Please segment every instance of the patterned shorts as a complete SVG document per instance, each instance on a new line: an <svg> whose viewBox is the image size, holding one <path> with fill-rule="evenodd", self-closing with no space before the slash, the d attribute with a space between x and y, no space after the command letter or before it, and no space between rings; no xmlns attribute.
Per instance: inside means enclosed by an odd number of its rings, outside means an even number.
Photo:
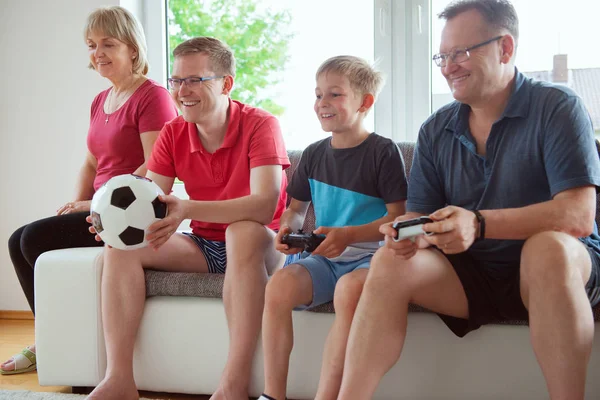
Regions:
<svg viewBox="0 0 600 400"><path fill-rule="evenodd" d="M227 259L225 242L208 240L185 231L184 234L191 238L202 252L206 260L208 267L208 271L211 273L215 273L224 274L226 269Z"/></svg>

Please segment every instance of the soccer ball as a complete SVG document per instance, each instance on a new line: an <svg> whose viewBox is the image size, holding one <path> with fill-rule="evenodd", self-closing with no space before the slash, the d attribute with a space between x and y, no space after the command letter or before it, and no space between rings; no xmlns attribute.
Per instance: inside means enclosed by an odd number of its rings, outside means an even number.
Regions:
<svg viewBox="0 0 600 400"><path fill-rule="evenodd" d="M158 195L164 194L158 185L149 179L131 174L126 174L113 177L97 190L92 199L90 213L93 227L104 242L113 247L124 250L131 250L145 247L148 243L145 239L147 228L154 222L165 217L167 213L167 205L159 200Z"/></svg>

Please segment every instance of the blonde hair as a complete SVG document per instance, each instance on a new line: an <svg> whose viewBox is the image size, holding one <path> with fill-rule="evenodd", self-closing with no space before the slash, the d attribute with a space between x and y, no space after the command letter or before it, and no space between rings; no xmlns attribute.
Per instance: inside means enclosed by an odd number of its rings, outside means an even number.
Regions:
<svg viewBox="0 0 600 400"><path fill-rule="evenodd" d="M84 39L86 40L92 32L101 33L114 38L124 43L134 49L136 54L133 60L133 73L146 75L149 68L146 41L143 29L141 25L131 12L120 6L112 6L110 7L102 7L92 12L88 17L84 30ZM94 69L91 63L87 67Z"/></svg>
<svg viewBox="0 0 600 400"><path fill-rule="evenodd" d="M173 51L173 57L176 58L180 56L197 53L204 53L208 55L212 67L215 73L219 74L228 75L235 77L236 67L236 62L232 51L224 42L212 37L195 37L179 44Z"/></svg>
<svg viewBox="0 0 600 400"><path fill-rule="evenodd" d="M332 72L338 74L347 78L353 90L363 95L368 93L373 95L376 98L382 88L384 81L382 73L378 71L364 59L358 57L346 55L331 57L321 64L317 71L316 76L317 80L324 73Z"/></svg>

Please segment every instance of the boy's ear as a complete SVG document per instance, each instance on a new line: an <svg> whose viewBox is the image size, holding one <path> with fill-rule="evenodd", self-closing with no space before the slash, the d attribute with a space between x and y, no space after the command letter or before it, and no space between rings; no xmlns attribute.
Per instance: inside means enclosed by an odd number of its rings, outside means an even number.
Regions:
<svg viewBox="0 0 600 400"><path fill-rule="evenodd" d="M234 82L233 76L227 75L223 78L223 87L222 94L229 95L233 88Z"/></svg>
<svg viewBox="0 0 600 400"><path fill-rule="evenodd" d="M363 101L360 108L359 109L360 112L365 112L369 110L373 105L375 100L374 95L370 93L366 93L368 94L363 95Z"/></svg>

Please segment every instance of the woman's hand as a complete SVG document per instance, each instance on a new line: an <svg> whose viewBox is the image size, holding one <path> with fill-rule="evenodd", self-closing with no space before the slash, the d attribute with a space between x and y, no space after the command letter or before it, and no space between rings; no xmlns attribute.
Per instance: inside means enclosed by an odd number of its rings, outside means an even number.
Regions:
<svg viewBox="0 0 600 400"><path fill-rule="evenodd" d="M167 204L167 216L159 221L155 222L148 227L148 234L146 235L146 239L154 250L158 250L177 230L183 220L186 219L187 211L187 201L179 199L178 197L171 195L159 195L159 200Z"/></svg>
<svg viewBox="0 0 600 400"><path fill-rule="evenodd" d="M85 201L77 201L69 202L64 205L57 210L57 215L64 215L72 213L81 212L90 212L91 200L87 200Z"/></svg>

